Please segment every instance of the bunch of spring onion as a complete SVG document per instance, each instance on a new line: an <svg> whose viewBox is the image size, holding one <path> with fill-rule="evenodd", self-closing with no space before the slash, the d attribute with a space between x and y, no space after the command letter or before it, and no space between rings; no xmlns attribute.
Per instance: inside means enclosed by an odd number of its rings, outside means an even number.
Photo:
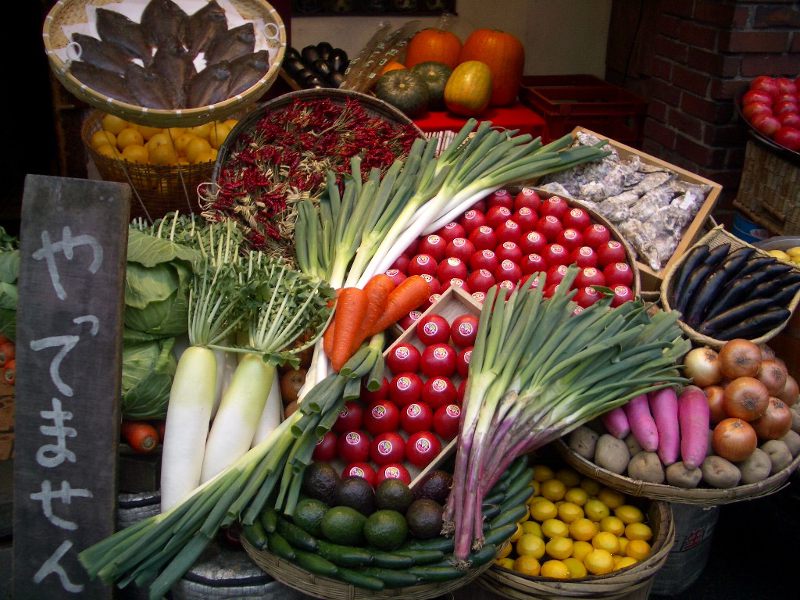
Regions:
<svg viewBox="0 0 800 600"><path fill-rule="evenodd" d="M80 553L79 560L92 578L98 577L108 583L116 582L121 588L133 583L140 587L149 587L149 599L160 599L189 570L221 527L230 525L239 520L250 524L268 504L290 515L298 498L304 469L310 462L316 442L333 426L346 399L359 397L361 380L381 357L380 348L364 346L338 374L332 375L316 386L307 394L298 411L285 420L262 442L166 512L141 521L120 531Z"/></svg>
<svg viewBox="0 0 800 600"><path fill-rule="evenodd" d="M471 358L458 441L453 488L445 510L445 531L455 531L455 558L465 560L472 546L482 546L483 517L481 507L485 496L513 460L564 435L588 421L646 392L684 383L675 368L676 361L689 350L689 343L681 337L676 312L660 312L650 317L641 301L625 303L611 310L609 297L575 314L574 291L568 292L578 270L573 265L550 299L544 300L545 275L539 273L507 297L495 287L490 289L482 309L475 346Z"/></svg>

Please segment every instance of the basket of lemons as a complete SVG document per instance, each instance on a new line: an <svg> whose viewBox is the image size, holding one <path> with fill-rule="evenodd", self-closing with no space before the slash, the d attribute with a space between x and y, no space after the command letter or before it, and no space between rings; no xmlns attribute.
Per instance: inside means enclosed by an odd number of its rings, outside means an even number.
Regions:
<svg viewBox="0 0 800 600"><path fill-rule="evenodd" d="M90 157L102 179L130 184L133 190L131 217L141 217L151 220L158 218L171 211L198 212L197 189L199 184L211 181L218 150L238 120L213 121L192 127L157 128L133 123L114 115L92 110L82 127L82 140Z"/></svg>

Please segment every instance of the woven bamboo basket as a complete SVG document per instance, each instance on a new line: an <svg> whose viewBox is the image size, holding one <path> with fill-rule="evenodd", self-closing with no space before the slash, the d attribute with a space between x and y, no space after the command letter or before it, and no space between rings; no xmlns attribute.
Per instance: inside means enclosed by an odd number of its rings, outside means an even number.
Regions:
<svg viewBox="0 0 800 600"><path fill-rule="evenodd" d="M587 598L609 600L646 600L656 574L666 562L675 539L675 528L670 506L664 502L651 502L648 508L648 518L654 533L651 556L629 568L608 575L565 580L525 576L495 565L484 573L478 581L481 586L495 594L516 600L560 600L576 598Z"/></svg>
<svg viewBox="0 0 800 600"><path fill-rule="evenodd" d="M216 104L200 107L168 110L148 108L120 101L95 91L74 77L68 70L68 64L60 55L70 42L62 28L88 23L87 6L101 6L109 4L109 0L59 0L50 10L43 24L43 41L52 71L61 84L76 97L97 108L134 122L155 127L194 126L213 120L221 120L257 101L270 87L278 77L286 46L286 29L277 11L265 0L229 0L230 4L236 9L243 19L251 21L260 20L264 22L271 59L271 63L267 73L247 90Z"/></svg>
<svg viewBox="0 0 800 600"><path fill-rule="evenodd" d="M601 467L572 451L564 441L559 440L553 444L565 461L577 471L600 482L609 487L632 496L700 506L714 506L764 497L779 491L788 484L788 480L800 464L800 454L786 467L762 481L726 489L708 488L685 489L665 484L656 484L633 479L624 475L616 474Z"/></svg>
<svg viewBox="0 0 800 600"><path fill-rule="evenodd" d="M140 217L152 221L172 211L191 212L199 212L197 189L198 185L211 180L214 165L213 161L187 165L163 165L139 164L99 154L90 143L91 135L102 129L102 112L93 110L82 125L81 136L84 146L103 180L127 183L133 188L134 200L131 205L131 218Z"/></svg>
<svg viewBox="0 0 800 600"><path fill-rule="evenodd" d="M477 568L469 570L462 576L456 579L444 582L420 584L412 587L387 589L380 591L367 590L334 579L313 574L290 562L276 556L270 552L256 550L243 536L241 542L249 556L260 568L280 582L307 595L328 600L381 600L385 599L402 600L425 600L447 594L468 584L487 570L492 565L491 561Z"/></svg>
<svg viewBox="0 0 800 600"><path fill-rule="evenodd" d="M728 242L732 250L748 246L764 256L769 256L765 251L753 246L734 236L722 227L722 225L714 228L698 240L695 246L706 244L713 248ZM670 304L668 298L678 271L686 258L688 251L681 259L670 267L666 273L661 286L660 295L662 305L665 310L670 310ZM678 324L686 335L694 343L701 346L705 345L717 349L721 348L726 342L725 340L718 340L699 333L680 319ZM786 321L767 333L750 341L758 344L765 343L777 335L788 324L791 316ZM793 313L800 302L800 291L797 292L787 308ZM795 268L799 273L800 269Z"/></svg>

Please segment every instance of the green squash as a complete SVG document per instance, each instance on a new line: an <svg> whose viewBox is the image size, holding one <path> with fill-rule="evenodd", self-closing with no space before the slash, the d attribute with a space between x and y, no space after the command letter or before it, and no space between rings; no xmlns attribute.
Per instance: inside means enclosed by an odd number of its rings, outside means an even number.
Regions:
<svg viewBox="0 0 800 600"><path fill-rule="evenodd" d="M444 63L433 61L428 61L416 65L410 70L419 75L425 82L428 88L430 98L429 107L435 109L439 109L444 107L444 90L447 82L453 70Z"/></svg>
<svg viewBox="0 0 800 600"><path fill-rule="evenodd" d="M387 72L380 77L375 86L375 95L380 99L394 106L411 118L421 115L427 110L430 96L426 83L419 75L409 70L395 70Z"/></svg>

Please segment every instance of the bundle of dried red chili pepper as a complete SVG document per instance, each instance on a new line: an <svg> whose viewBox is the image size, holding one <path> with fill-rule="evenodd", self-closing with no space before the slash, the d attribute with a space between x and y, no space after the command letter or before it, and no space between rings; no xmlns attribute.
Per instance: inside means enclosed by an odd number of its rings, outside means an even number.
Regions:
<svg viewBox="0 0 800 600"><path fill-rule="evenodd" d="M412 126L400 124L369 112L359 100L350 97L341 103L326 99L296 99L289 106L265 115L248 131L239 136L220 170L214 194L201 198L204 217L216 221L226 215L239 221L252 247L265 250L272 242L291 241L296 214L295 205L300 199L318 197L325 188L326 173L332 169L340 179L343 173L349 173L351 156L362 155L362 172L367 175L372 167L387 169L396 158L406 155L418 133Z"/></svg>

